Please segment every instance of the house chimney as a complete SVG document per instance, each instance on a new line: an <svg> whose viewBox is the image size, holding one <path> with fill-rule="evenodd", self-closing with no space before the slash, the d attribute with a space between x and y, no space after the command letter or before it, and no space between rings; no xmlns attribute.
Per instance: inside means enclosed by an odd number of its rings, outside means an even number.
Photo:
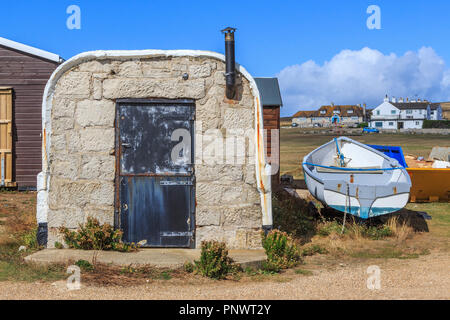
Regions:
<svg viewBox="0 0 450 320"><path fill-rule="evenodd" d="M406 96L406 102L410 101L409 100L408 96L407 98Z"/></svg>
<svg viewBox="0 0 450 320"><path fill-rule="evenodd" d="M363 119L365 122L367 118L366 113L366 103L363 103Z"/></svg>
<svg viewBox="0 0 450 320"><path fill-rule="evenodd" d="M384 100L384 102L388 102L389 100L388 96L386 93Z"/></svg>
<svg viewBox="0 0 450 320"><path fill-rule="evenodd" d="M404 101L402 97L400 97L398 101L398 102L403 103Z"/></svg>
<svg viewBox="0 0 450 320"><path fill-rule="evenodd" d="M394 97L392 97L391 102L396 103L396 98Z"/></svg>
<svg viewBox="0 0 450 320"><path fill-rule="evenodd" d="M226 77L226 97L229 99L234 99L236 90L235 81L236 76L235 71L235 46L234 33L237 29L235 28L228 27L220 31L225 34L225 49L226 71L225 75Z"/></svg>

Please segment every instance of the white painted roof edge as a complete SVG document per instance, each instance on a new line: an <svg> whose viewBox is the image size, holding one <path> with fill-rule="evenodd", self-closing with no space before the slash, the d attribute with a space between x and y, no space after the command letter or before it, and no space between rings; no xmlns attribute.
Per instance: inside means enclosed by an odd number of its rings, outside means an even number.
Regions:
<svg viewBox="0 0 450 320"><path fill-rule="evenodd" d="M225 62L225 56L216 52L200 50L163 50L150 49L146 50L102 50L83 52L69 59L60 65L53 73L47 83L43 94L42 113L43 139L47 142L42 144L42 171L38 176L38 187L37 222L47 222L47 201L50 176L48 173L48 153L50 149L51 118L46 116L51 114L51 101L56 84L60 77L68 70L77 65L94 59L123 58L123 59L153 57L154 56L174 56L211 57ZM256 172L257 187L260 194L261 207L262 211L262 226L272 226L271 173L271 165L267 162L264 141L263 113L260 95L258 88L254 79L242 65L236 63L236 66L241 74L248 80L254 96L255 114L255 122L256 162L255 166Z"/></svg>
<svg viewBox="0 0 450 320"><path fill-rule="evenodd" d="M58 63L63 61L65 60L58 55L44 50L43 50L33 47L17 42L4 38L0 37L0 45L13 49L33 55L44 58L51 61L58 62Z"/></svg>

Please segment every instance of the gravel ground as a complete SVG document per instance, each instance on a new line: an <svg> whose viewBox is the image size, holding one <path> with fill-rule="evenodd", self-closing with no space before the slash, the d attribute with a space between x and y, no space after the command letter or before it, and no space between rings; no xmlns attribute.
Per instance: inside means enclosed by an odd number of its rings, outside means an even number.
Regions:
<svg viewBox="0 0 450 320"><path fill-rule="evenodd" d="M369 290L366 286L368 263L360 264L344 265L333 268L315 267L311 276L293 274L289 276L290 280L283 282L278 281L248 282L223 281L204 284L183 284L159 281L135 287L97 287L87 286L75 291L67 291L64 280L53 283L34 283L0 282L0 299L321 299L450 299L450 256L448 252L438 252L415 259L407 260L392 259L388 260L378 260L373 264L377 264L381 270L381 290Z"/></svg>

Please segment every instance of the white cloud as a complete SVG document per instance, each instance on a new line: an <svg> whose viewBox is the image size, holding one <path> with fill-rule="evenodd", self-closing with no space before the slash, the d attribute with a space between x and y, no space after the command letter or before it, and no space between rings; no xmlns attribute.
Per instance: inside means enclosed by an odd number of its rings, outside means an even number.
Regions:
<svg viewBox="0 0 450 320"><path fill-rule="evenodd" d="M343 50L322 65L310 60L301 64L289 66L280 71L278 75L284 104L283 114L290 115L299 110L315 109L324 104L349 104L366 103L370 107L378 106L386 94L397 97L417 97L437 101L450 99L450 69L446 69L444 60L430 47L423 47L416 52L410 50L400 57L394 54L385 55L379 51L365 47L360 50Z"/></svg>

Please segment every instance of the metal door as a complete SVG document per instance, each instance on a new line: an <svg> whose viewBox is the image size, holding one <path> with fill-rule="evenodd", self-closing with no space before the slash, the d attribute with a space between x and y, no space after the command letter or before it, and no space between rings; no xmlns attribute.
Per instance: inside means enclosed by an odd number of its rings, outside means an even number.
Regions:
<svg viewBox="0 0 450 320"><path fill-rule="evenodd" d="M190 100L155 100L151 101L137 100L120 100L117 105L116 124L116 158L118 165L116 177L116 207L117 221L123 231L123 241L128 242L139 242L145 239L147 247L193 247L194 216L195 204L194 192L193 139L194 103Z"/></svg>

